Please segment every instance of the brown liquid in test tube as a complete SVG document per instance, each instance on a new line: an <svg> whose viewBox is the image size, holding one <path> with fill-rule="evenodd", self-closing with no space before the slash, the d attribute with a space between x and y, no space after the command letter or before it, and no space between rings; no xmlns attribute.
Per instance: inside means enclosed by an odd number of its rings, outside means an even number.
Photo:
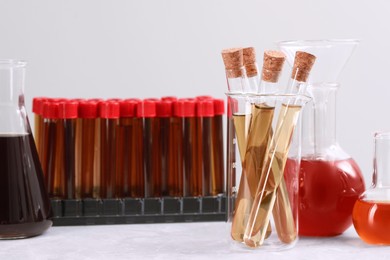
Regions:
<svg viewBox="0 0 390 260"><path fill-rule="evenodd" d="M184 195L184 184L183 153L183 116L179 117L177 101L178 99L173 96L168 96L160 98L163 101L169 101L172 103L171 108L171 115L169 119L169 129L168 133L169 137L167 160L166 188L167 196L178 197Z"/></svg>
<svg viewBox="0 0 390 260"><path fill-rule="evenodd" d="M133 196L136 192L136 182L135 178L137 169L136 154L140 151L136 150L134 137L135 133L136 113L136 109L137 103L141 101L137 99L127 99L125 100L119 101L120 107L120 114L119 125L117 129L117 143L116 166L117 173L116 178L116 197L120 198Z"/></svg>
<svg viewBox="0 0 390 260"><path fill-rule="evenodd" d="M116 166L117 143L118 143L116 132L119 124L119 120L120 112L119 102L110 100L108 101L104 101L99 103L100 131L100 172L100 198L111 198L115 197L116 177L117 173Z"/></svg>
<svg viewBox="0 0 390 260"><path fill-rule="evenodd" d="M56 136L56 125L58 114L58 103L52 100L50 100L43 103L43 111L44 125L43 134L42 151L45 151L42 155L42 167L44 172L45 182L49 196L50 197L54 197L54 184L55 166Z"/></svg>
<svg viewBox="0 0 390 260"><path fill-rule="evenodd" d="M158 146L158 141L159 132L156 126L156 100L150 99L146 99L138 104L137 109L137 114L139 117L143 117L143 158L144 166L145 188L145 197L157 197L161 196L161 172L159 168L155 163L159 161L160 157Z"/></svg>
<svg viewBox="0 0 390 260"><path fill-rule="evenodd" d="M223 124L224 104L224 100L220 99L214 99L214 112L212 134L213 151L212 160L214 169L213 172L214 173L211 178L211 195L216 195L220 194L224 192L224 157L223 153L224 149L223 148Z"/></svg>
<svg viewBox="0 0 390 260"><path fill-rule="evenodd" d="M192 178L195 172L196 158L195 145L194 141L195 137L196 124L195 119L195 103L193 100L179 99L174 104L174 114L172 126L173 148L174 148L173 157L170 159L173 166L173 171L168 176L168 187L171 196L194 196L194 188L192 185Z"/></svg>
<svg viewBox="0 0 390 260"><path fill-rule="evenodd" d="M169 100L161 100L156 103L157 124L157 128L159 132L158 145L158 149L161 156L157 165L160 169L161 179L161 193L164 197L169 195L168 184L168 176L172 170L170 162L172 160L168 157L172 155L173 145L171 138L172 138L170 128L171 128L172 106L172 102Z"/></svg>
<svg viewBox="0 0 390 260"><path fill-rule="evenodd" d="M197 145L197 153L198 167L197 181L199 196L210 196L212 188L211 185L211 179L214 174L215 176L213 165L212 157L214 150L212 139L212 132L214 112L214 104L213 100L209 99L210 100L198 100L196 105L197 119L197 138L198 136Z"/></svg>
<svg viewBox="0 0 390 260"><path fill-rule="evenodd" d="M138 100L135 108L135 112L136 116L134 119L134 123L133 132L131 137L132 147L130 153L133 155L131 160L134 160L135 164L130 173L130 177L131 187L130 186L131 197L140 198L145 196L145 191L144 160L144 155L143 122L142 101Z"/></svg>
<svg viewBox="0 0 390 260"><path fill-rule="evenodd" d="M95 155L98 145L95 141L95 136L97 132L96 129L98 125L97 123L98 109L98 101L92 100L87 100L79 102L79 119L81 124L81 134L80 138L75 138L79 141L81 145L76 145L77 149L80 149L80 151L76 151L80 156L81 190L80 196L83 198L91 198L96 197L97 193L94 194L94 178L96 175L95 159ZM77 130L76 134L80 133Z"/></svg>
<svg viewBox="0 0 390 260"><path fill-rule="evenodd" d="M64 189L64 195L66 199L72 199L76 198L76 163L75 159L76 139L76 123L78 115L78 102L70 100L69 101L59 102L59 120L61 120L63 125L64 136L63 143L63 151L64 155L63 160L64 161L63 166L61 170L61 185Z"/></svg>

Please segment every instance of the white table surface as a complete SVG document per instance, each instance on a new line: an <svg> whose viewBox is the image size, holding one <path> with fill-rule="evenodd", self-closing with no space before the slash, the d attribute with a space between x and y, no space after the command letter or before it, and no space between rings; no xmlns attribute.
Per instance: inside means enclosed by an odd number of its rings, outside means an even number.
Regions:
<svg viewBox="0 0 390 260"><path fill-rule="evenodd" d="M345 260L366 259L376 260L381 259L390 259L390 247L380 246L368 246L360 240L352 227L341 236L329 238L301 238L294 248L279 252L267 252L259 250L246 250L231 246L228 242L227 224L222 222L210 222L208 223L186 223L118 225L84 226L60 227L52 227L47 232L40 236L28 239L0 241L0 259L115 259L225 259L233 259L237 260L248 259L276 259L280 260L305 259L315 260L320 259L341 259Z"/></svg>

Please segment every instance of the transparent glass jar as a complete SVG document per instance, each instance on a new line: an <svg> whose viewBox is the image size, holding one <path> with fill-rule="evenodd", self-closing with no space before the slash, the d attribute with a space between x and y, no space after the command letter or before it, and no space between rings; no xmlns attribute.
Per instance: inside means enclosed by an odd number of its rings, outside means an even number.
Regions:
<svg viewBox="0 0 390 260"><path fill-rule="evenodd" d="M10 60L0 60L0 154L1 158L0 163L0 239L11 239L35 236L41 234L51 226L53 222L49 219L50 209L50 202L44 184L42 170L40 163L24 105L24 76L26 63L22 61Z"/></svg>
<svg viewBox="0 0 390 260"><path fill-rule="evenodd" d="M371 244L386 245L390 245L390 132L379 132L374 134L374 144L375 148L374 153L374 168L373 172L372 185L368 190L364 192L356 202L353 211L353 223L356 230L361 239L367 243Z"/></svg>
<svg viewBox="0 0 390 260"><path fill-rule="evenodd" d="M227 93L230 107L228 118L233 126L235 135L231 141L237 146L228 144L227 155L228 159L227 184L228 206L228 222L230 236L234 242L253 248L258 248L268 250L277 250L290 248L294 246L298 240L298 177L301 147L300 114L309 97L299 95L272 95ZM285 168L287 160L294 162L295 167ZM238 148L234 153L231 148Z"/></svg>

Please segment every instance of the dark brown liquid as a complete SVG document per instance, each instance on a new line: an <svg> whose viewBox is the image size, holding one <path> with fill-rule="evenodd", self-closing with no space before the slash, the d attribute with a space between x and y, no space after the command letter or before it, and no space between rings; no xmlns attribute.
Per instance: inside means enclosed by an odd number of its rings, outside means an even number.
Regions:
<svg viewBox="0 0 390 260"><path fill-rule="evenodd" d="M94 169L94 164L95 142L95 131L96 119L82 119L82 134L81 143L82 141L81 150L81 174L82 176L81 181L82 189L81 194L82 198L93 198L93 191Z"/></svg>
<svg viewBox="0 0 390 260"><path fill-rule="evenodd" d="M46 230L52 225L52 221L48 219L50 211L50 205L44 184L42 172L33 138L31 134L24 135L0 135L0 155L2 159L0 161L0 239L9 238L19 238L39 235Z"/></svg>
<svg viewBox="0 0 390 260"><path fill-rule="evenodd" d="M64 152L65 138L64 125L64 121L59 119L56 122L55 144L54 157L54 170L53 174L52 181L49 185L50 185L50 189L49 197L54 198L65 198L65 175Z"/></svg>
<svg viewBox="0 0 390 260"><path fill-rule="evenodd" d="M172 123L170 129L170 136L169 159L169 164L168 168L169 168L167 179L169 196L183 196L183 176L184 178L183 166L183 118L177 117L172 117Z"/></svg>
<svg viewBox="0 0 390 260"><path fill-rule="evenodd" d="M158 142L159 148L160 158L157 158L160 160L158 165L160 170L160 174L161 184L161 195L165 196L169 195L167 181L168 183L167 179L170 169L167 167L170 166L169 161L169 155L170 155L169 151L171 148L171 142L170 137L171 139L170 130L170 119L172 118L166 117L158 117L158 127L159 135Z"/></svg>
<svg viewBox="0 0 390 260"><path fill-rule="evenodd" d="M213 170L211 178L211 195L217 195L223 193L224 189L223 184L224 186L224 169L223 146L223 128L222 115L216 115L213 119L212 141L213 153L212 158L213 164Z"/></svg>
<svg viewBox="0 0 390 260"><path fill-rule="evenodd" d="M134 122L134 132L132 133L131 140L132 143L131 150L132 159L135 163L131 165L130 177L131 181L131 189L130 187L132 197L145 197L145 180L144 171L143 152L144 148L143 137L143 118L136 118Z"/></svg>
<svg viewBox="0 0 390 260"><path fill-rule="evenodd" d="M75 174L76 170L75 159L75 146L76 124L76 119L64 119L64 138L65 136L64 143L64 159L65 183L66 199L74 199L76 195L75 192Z"/></svg>
<svg viewBox="0 0 390 260"><path fill-rule="evenodd" d="M202 142L197 142L197 140L201 140L201 136L197 136L197 118L193 117L185 117L184 120L184 137L183 141L184 157L184 168L185 184L186 196L201 196L202 187L201 178L198 178L202 176L201 168L198 161L198 153L197 153L200 143L200 150L202 146Z"/></svg>
<svg viewBox="0 0 390 260"><path fill-rule="evenodd" d="M118 123L118 119L101 119L101 143L100 141L101 148L100 152L101 152L100 162L101 168L101 176L100 189L102 198L113 198L115 194L116 168L116 130Z"/></svg>
<svg viewBox="0 0 390 260"><path fill-rule="evenodd" d="M159 128L157 123L156 118L144 118L143 138L144 142L143 144L144 160L145 189L145 197L157 197L161 196L161 170L158 163L161 159L160 152L158 148L159 146L158 142L159 138Z"/></svg>

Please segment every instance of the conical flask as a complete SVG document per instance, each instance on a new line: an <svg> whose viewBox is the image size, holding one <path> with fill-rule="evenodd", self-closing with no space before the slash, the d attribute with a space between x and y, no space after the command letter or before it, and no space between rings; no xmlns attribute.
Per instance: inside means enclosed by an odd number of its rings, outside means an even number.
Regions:
<svg viewBox="0 0 390 260"><path fill-rule="evenodd" d="M24 82L25 62L12 60L0 60L0 157L0 239L9 239L22 238L34 236L41 234L52 225L52 221L48 219L50 212L50 202L44 184L42 171L26 112L24 105Z"/></svg>
<svg viewBox="0 0 390 260"><path fill-rule="evenodd" d="M352 212L354 203L365 189L363 177L360 168L350 155L344 151L338 143L336 137L336 94L339 87L337 78L359 42L355 40L322 40L318 41L296 41L278 42L279 47L286 55L290 63L296 51L306 51L315 55L317 59L310 76L306 94L312 98L312 102L306 106L303 112L302 143L302 157L299 176L299 234L305 236L332 236L342 234L352 223Z"/></svg>

